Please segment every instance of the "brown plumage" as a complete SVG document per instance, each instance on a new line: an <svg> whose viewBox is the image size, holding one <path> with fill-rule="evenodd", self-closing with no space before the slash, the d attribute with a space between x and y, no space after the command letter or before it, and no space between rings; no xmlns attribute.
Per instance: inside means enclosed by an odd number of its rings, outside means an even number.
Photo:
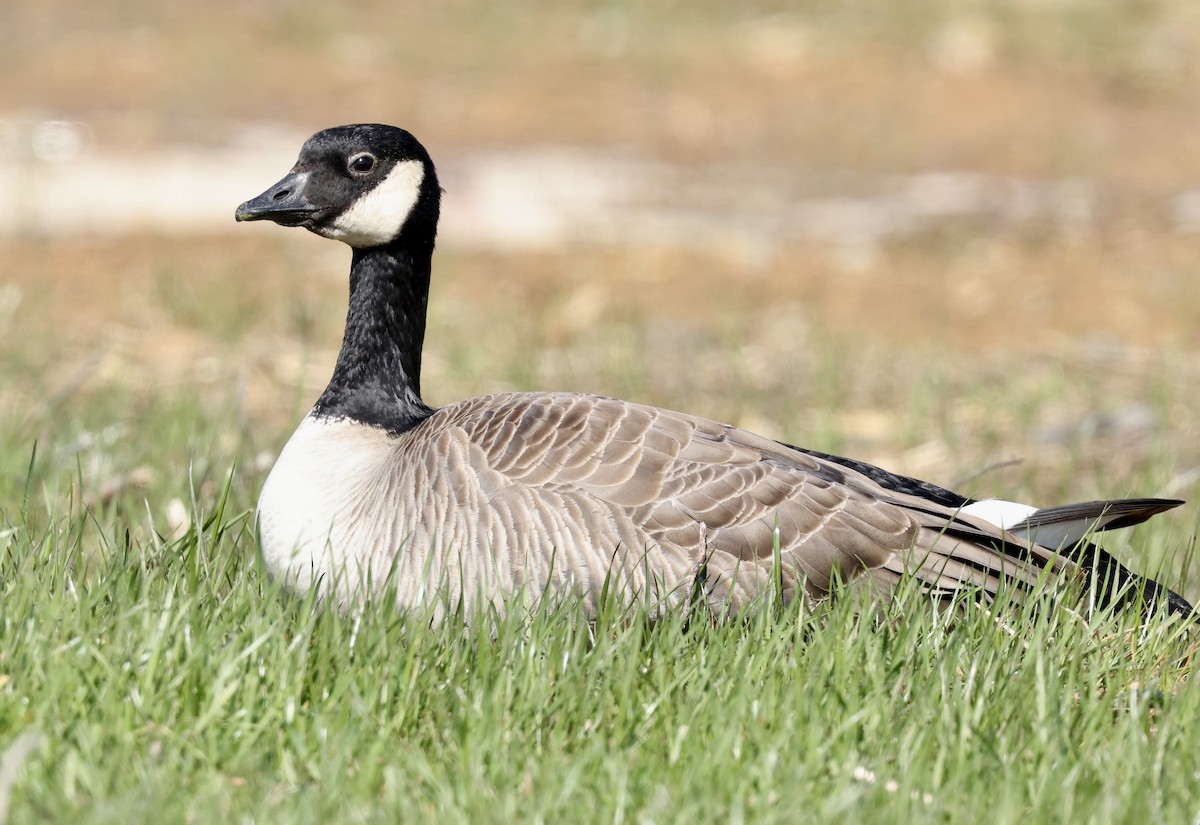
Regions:
<svg viewBox="0 0 1200 825"><path fill-rule="evenodd" d="M786 596L800 584L812 595L826 595L834 578L846 582L868 571L885 594L907 570L931 587L953 590L966 581L994 593L1002 574L1033 584L1041 565L1023 560L1021 543L992 528L957 519L954 511L908 495L892 493L859 474L740 429L691 416L600 397L541 393L482 397L446 407L400 438L421 446L456 442L448 454L466 457L466 466L448 468L458 493L446 487L431 491L433 497L468 495L460 500L463 514L481 515L479 542L523 561L527 583L579 587L585 599L594 598L605 578L613 576L630 599L641 592L674 602L691 594L701 573L710 606L738 608L761 594L777 557ZM951 522L968 534L1011 542L1014 556L945 533ZM550 563L555 550L566 557L556 572ZM514 523L497 516L502 512L519 513ZM1045 564L1053 552L1034 553Z"/></svg>

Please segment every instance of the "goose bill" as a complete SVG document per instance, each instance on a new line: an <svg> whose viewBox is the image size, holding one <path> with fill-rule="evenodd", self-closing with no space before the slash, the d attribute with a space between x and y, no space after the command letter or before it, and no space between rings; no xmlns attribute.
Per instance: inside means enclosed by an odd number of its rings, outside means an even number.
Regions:
<svg viewBox="0 0 1200 825"><path fill-rule="evenodd" d="M268 220L284 226L299 226L313 216L317 209L306 197L305 190L309 176L309 172L292 172L260 195L240 205L235 212L236 221Z"/></svg>

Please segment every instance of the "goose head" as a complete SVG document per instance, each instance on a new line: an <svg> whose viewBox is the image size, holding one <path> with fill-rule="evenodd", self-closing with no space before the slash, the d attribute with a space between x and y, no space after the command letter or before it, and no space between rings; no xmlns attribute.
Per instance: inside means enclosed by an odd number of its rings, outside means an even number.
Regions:
<svg viewBox="0 0 1200 825"><path fill-rule="evenodd" d="M386 246L407 237L432 244L438 218L440 191L433 163L424 147L406 130L380 124L359 124L330 128L317 133L304 143L297 161L285 177L258 196L240 205L234 213L237 221L268 220L284 226L300 226L326 238L338 240L358 249Z"/></svg>

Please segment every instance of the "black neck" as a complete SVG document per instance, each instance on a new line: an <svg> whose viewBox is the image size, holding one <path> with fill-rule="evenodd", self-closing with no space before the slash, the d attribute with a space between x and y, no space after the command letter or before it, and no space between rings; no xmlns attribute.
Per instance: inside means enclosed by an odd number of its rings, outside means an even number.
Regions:
<svg viewBox="0 0 1200 825"><path fill-rule="evenodd" d="M420 372L431 266L432 245L405 244L398 241L387 246L354 250L350 278L349 304L344 338L330 383L314 407L314 413L325 418L347 418L396 433L410 429L433 412L420 398Z"/></svg>

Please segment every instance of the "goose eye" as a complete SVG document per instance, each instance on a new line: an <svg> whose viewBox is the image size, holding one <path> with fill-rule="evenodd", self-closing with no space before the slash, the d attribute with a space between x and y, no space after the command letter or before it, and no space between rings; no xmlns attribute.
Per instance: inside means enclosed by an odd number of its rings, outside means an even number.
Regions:
<svg viewBox="0 0 1200 825"><path fill-rule="evenodd" d="M368 153L361 153L351 157L348 162L348 168L353 173L360 174L364 174L373 170L376 164L376 158L372 155Z"/></svg>

